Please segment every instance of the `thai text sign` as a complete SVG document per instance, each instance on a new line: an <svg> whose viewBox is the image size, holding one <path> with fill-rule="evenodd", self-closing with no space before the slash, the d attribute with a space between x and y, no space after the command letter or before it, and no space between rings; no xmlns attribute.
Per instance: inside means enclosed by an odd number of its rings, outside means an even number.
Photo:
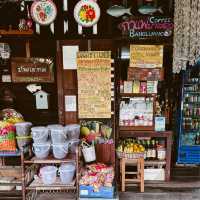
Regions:
<svg viewBox="0 0 200 200"><path fill-rule="evenodd" d="M161 68L163 64L163 46L161 45L130 45L130 67L147 68Z"/></svg>
<svg viewBox="0 0 200 200"><path fill-rule="evenodd" d="M152 16L148 17L144 16L145 17L132 17L126 20L119 24L119 28L122 32L123 35L127 35L131 38L152 38L154 37L159 38L157 37L163 38L167 38L171 36L172 36L173 30L174 25L173 24L172 18L168 17L160 16Z"/></svg>
<svg viewBox="0 0 200 200"><path fill-rule="evenodd" d="M52 82L54 81L53 70L53 63L52 59L38 58L12 58L11 62L12 72L12 78L13 82Z"/></svg>
<svg viewBox="0 0 200 200"><path fill-rule="evenodd" d="M83 51L77 53L77 66L78 88L78 98L79 118L111 118L111 51Z"/></svg>

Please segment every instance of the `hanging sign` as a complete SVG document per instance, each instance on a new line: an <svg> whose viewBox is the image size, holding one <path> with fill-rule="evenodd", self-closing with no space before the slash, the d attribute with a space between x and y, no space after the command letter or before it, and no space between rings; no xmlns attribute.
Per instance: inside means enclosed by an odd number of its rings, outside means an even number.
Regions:
<svg viewBox="0 0 200 200"><path fill-rule="evenodd" d="M79 118L111 118L111 51L90 51L84 52L78 52L77 57L77 65L78 87L78 100Z"/></svg>
<svg viewBox="0 0 200 200"><path fill-rule="evenodd" d="M98 21L100 17L100 9L98 4L93 0L80 0L76 5L74 9L74 17L77 23L82 26L85 27L91 27L95 25Z"/></svg>
<svg viewBox="0 0 200 200"><path fill-rule="evenodd" d="M173 32L173 28L174 26L172 18L163 16L154 16L146 17L148 16L144 16L140 17L131 17L120 23L118 27L122 32L123 35L126 35L134 39L139 39L158 38L168 38L172 36Z"/></svg>
<svg viewBox="0 0 200 200"><path fill-rule="evenodd" d="M163 46L161 45L130 45L130 67L145 68L161 68L163 64Z"/></svg>
<svg viewBox="0 0 200 200"><path fill-rule="evenodd" d="M52 82L54 81L53 70L53 63L52 59L38 58L12 58L11 61L12 77L12 81L15 82Z"/></svg>

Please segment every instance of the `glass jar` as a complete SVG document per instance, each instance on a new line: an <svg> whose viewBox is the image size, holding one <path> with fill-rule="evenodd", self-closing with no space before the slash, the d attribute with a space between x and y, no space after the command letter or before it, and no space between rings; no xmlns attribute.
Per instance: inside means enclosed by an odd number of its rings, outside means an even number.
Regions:
<svg viewBox="0 0 200 200"><path fill-rule="evenodd" d="M165 147L161 146L158 146L157 149L157 159L160 160L165 160L166 158L166 151Z"/></svg>

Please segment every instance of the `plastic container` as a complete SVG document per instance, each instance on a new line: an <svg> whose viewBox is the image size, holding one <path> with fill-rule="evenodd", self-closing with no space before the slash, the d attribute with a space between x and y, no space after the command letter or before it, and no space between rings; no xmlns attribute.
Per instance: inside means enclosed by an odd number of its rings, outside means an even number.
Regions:
<svg viewBox="0 0 200 200"><path fill-rule="evenodd" d="M36 157L40 159L43 159L48 157L51 145L50 142L45 142L47 143L39 143L41 144L37 143L33 143L33 151Z"/></svg>
<svg viewBox="0 0 200 200"><path fill-rule="evenodd" d="M65 127L65 131L69 140L74 139L79 139L80 133L80 125L78 124L72 124L70 125L66 125Z"/></svg>
<svg viewBox="0 0 200 200"><path fill-rule="evenodd" d="M59 167L59 171L61 182L64 184L70 184L73 180L73 179L75 172L76 167L75 166L73 163L66 163L68 164L63 164Z"/></svg>
<svg viewBox="0 0 200 200"><path fill-rule="evenodd" d="M26 145L30 143L32 139L32 137L30 136L21 136L19 137L20 136L16 137L17 141L17 144L19 148L21 148Z"/></svg>
<svg viewBox="0 0 200 200"><path fill-rule="evenodd" d="M70 142L69 151L72 153L76 153L76 149L80 142L80 140L78 139L73 139L68 142Z"/></svg>
<svg viewBox="0 0 200 200"><path fill-rule="evenodd" d="M65 131L63 127L57 128L59 127L55 128L56 127L52 128L51 128L50 132L51 136L51 140L53 144L64 143L66 141L67 137L65 133Z"/></svg>
<svg viewBox="0 0 200 200"><path fill-rule="evenodd" d="M32 123L30 122L18 122L20 123L15 123L16 130L16 134L21 137L22 136L28 136L30 133L30 129L32 125Z"/></svg>
<svg viewBox="0 0 200 200"><path fill-rule="evenodd" d="M39 127L32 127L31 130L31 134L33 139L35 143L43 143L47 142L48 138L48 130L47 128L42 126L37 126Z"/></svg>
<svg viewBox="0 0 200 200"><path fill-rule="evenodd" d="M82 148L83 156L84 156L85 162L91 162L96 160L96 155L94 146L89 146L91 147L86 147Z"/></svg>
<svg viewBox="0 0 200 200"><path fill-rule="evenodd" d="M54 157L58 159L62 159L65 158L68 153L69 145L71 143L67 142L63 142L65 143L52 144L53 149L53 153Z"/></svg>
<svg viewBox="0 0 200 200"><path fill-rule="evenodd" d="M40 170L40 176L42 180L43 184L48 185L52 184L56 182L56 177L58 168L54 166L44 166L46 167L42 167Z"/></svg>

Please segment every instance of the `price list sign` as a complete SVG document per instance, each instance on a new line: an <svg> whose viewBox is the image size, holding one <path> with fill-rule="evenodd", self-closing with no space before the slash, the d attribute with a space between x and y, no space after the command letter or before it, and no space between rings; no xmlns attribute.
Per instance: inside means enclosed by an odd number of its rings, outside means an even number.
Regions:
<svg viewBox="0 0 200 200"><path fill-rule="evenodd" d="M163 46L161 45L130 45L130 67L145 68L162 68L163 64Z"/></svg>
<svg viewBox="0 0 200 200"><path fill-rule="evenodd" d="M78 102L79 118L111 118L111 51L81 51L77 53L77 67L78 89Z"/></svg>

